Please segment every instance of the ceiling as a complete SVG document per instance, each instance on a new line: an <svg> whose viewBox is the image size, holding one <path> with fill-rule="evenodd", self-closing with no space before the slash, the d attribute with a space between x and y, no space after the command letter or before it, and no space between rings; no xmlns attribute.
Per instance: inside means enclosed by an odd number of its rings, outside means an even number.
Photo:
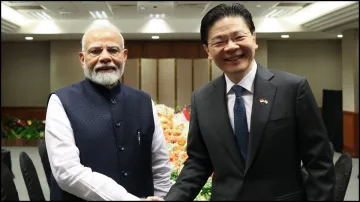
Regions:
<svg viewBox="0 0 360 202"><path fill-rule="evenodd" d="M212 8L221 3L231 3L233 2L210 1L56 1L2 1L1 24L1 41L23 41L26 36L32 36L36 40L78 40L89 26L100 21L109 21L120 29L126 40L150 40L152 35L159 35L161 40L199 40L199 30L202 17ZM257 37L267 39L280 39L281 34L291 35L288 39L334 39L346 29L358 28L358 1L339 2L299 1L237 1L245 6L251 13L256 27ZM107 19L95 20L93 16L101 15L104 11Z"/></svg>

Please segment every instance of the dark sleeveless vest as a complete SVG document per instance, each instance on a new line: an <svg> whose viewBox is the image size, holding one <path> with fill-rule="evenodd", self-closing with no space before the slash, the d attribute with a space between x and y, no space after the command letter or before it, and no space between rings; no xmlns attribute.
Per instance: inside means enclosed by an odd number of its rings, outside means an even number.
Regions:
<svg viewBox="0 0 360 202"><path fill-rule="evenodd" d="M97 172L105 175L111 178L126 189L130 193L136 196L141 197L154 196L154 191L152 169L152 160L151 149L154 130L154 124L151 97L144 92L127 86L121 83L110 90L87 79L74 85L60 89L54 92L59 98L70 121L73 131L76 144L79 150L81 164L92 169L93 172ZM82 200L60 188L52 175L51 177L50 200Z"/></svg>

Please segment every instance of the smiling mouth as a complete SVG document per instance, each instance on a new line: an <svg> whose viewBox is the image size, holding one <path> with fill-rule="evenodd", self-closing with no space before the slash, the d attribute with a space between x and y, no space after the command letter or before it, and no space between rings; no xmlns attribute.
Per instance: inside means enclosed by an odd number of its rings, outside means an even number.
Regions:
<svg viewBox="0 0 360 202"><path fill-rule="evenodd" d="M241 59L245 57L245 54L242 54L238 56L225 59L225 61L237 61L235 60Z"/></svg>
<svg viewBox="0 0 360 202"><path fill-rule="evenodd" d="M107 72L108 71L116 71L116 69L112 67L103 67L99 68L95 70L96 72L103 71Z"/></svg>

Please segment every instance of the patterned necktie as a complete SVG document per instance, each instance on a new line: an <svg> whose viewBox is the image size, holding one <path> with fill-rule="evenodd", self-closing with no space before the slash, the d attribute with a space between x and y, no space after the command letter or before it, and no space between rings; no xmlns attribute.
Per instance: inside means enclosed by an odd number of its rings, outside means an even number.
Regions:
<svg viewBox="0 0 360 202"><path fill-rule="evenodd" d="M246 163L247 154L248 150L249 136L247 121L246 113L246 109L244 103L244 102L241 96L244 90L244 88L238 85L234 85L232 88L236 95L234 107L234 120L235 136L237 140L237 142L244 160Z"/></svg>

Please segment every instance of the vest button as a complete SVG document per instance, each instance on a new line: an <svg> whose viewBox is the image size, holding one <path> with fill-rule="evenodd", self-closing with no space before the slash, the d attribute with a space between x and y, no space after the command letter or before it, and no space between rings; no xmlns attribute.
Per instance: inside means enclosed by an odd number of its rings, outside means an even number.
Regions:
<svg viewBox="0 0 360 202"><path fill-rule="evenodd" d="M119 145L120 151L124 151L125 149L123 146Z"/></svg>
<svg viewBox="0 0 360 202"><path fill-rule="evenodd" d="M116 104L116 100L113 98L112 97L111 102L112 104Z"/></svg>
<svg viewBox="0 0 360 202"><path fill-rule="evenodd" d="M122 175L125 177L128 176L128 173L124 171L122 171Z"/></svg>
<svg viewBox="0 0 360 202"><path fill-rule="evenodd" d="M121 122L116 122L116 126L118 127L121 126Z"/></svg>

